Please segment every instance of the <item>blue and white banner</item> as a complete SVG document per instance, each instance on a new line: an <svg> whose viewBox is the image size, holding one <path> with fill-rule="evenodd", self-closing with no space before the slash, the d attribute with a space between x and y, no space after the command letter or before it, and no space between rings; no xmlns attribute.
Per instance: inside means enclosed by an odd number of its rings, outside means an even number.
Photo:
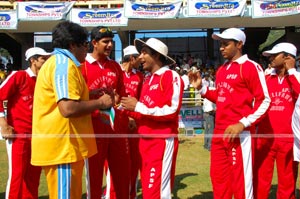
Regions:
<svg viewBox="0 0 300 199"><path fill-rule="evenodd" d="M252 7L252 17L254 18L273 17L283 16L290 15L299 14L300 12L300 0L267 0L263 1L261 0L253 0L251 1Z"/></svg>
<svg viewBox="0 0 300 199"><path fill-rule="evenodd" d="M203 122L204 122L202 106L198 106L186 107L182 106L180 111L179 118L179 128L193 127L196 128L203 128Z"/></svg>
<svg viewBox="0 0 300 199"><path fill-rule="evenodd" d="M19 20L28 21L41 21L46 20L50 21L55 20L59 20L66 19L69 12L72 8L75 3L74 1L72 2L41 2L31 1L29 2L18 2L18 16Z"/></svg>
<svg viewBox="0 0 300 199"><path fill-rule="evenodd" d="M187 3L187 7L188 11L187 16L190 17L224 17L239 16L243 16L247 5L246 0L234 0L230 1L216 0L188 0Z"/></svg>
<svg viewBox="0 0 300 199"><path fill-rule="evenodd" d="M106 26L127 26L128 22L128 18L124 16L124 9L97 9L93 10L89 9L81 9L73 8L70 15L70 19L71 21L79 24L82 26L87 26L92 27L101 25Z"/></svg>
<svg viewBox="0 0 300 199"><path fill-rule="evenodd" d="M182 4L182 1L180 1L168 4L161 4L155 3L157 4L137 3L129 0L125 0L125 6L124 4L125 12L125 16L129 18L141 18L154 19L173 18L177 17L178 14Z"/></svg>
<svg viewBox="0 0 300 199"><path fill-rule="evenodd" d="M17 29L18 21L17 17L17 13L14 9L14 11L0 11L0 29Z"/></svg>

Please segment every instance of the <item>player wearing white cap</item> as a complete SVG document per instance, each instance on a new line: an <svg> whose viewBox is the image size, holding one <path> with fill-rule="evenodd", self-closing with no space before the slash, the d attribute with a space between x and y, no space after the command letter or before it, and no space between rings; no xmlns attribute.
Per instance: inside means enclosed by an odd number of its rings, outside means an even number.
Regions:
<svg viewBox="0 0 300 199"><path fill-rule="evenodd" d="M139 149L141 156L141 178L143 199L171 199L171 192L174 181L176 160L178 148L178 115L182 104L183 86L183 82L178 73L168 68L169 65L175 64L174 60L168 56L168 48L164 43L159 40L154 38L150 38L145 42L138 39L135 40L135 45L140 54L141 63L144 70L151 72L151 77L146 79L143 86L139 100L133 97L122 97L121 104L126 110L135 111L131 113L138 122L138 132L141 136L140 138Z"/></svg>
<svg viewBox="0 0 300 199"><path fill-rule="evenodd" d="M26 60L29 64L29 67L25 70L13 71L0 86L0 124L2 136L6 139L9 169L6 193L6 198L38 198L38 188L40 179L41 167L37 166L33 166L30 164L31 154L31 143L32 121L32 111L34 90L36 81L36 77L40 69L51 53L46 52L44 49L38 47L28 48L25 54ZM4 100L7 100L7 118L5 118L3 103Z"/></svg>
<svg viewBox="0 0 300 199"><path fill-rule="evenodd" d="M297 164L293 160L293 134L291 125L292 119L292 115L299 92L297 93L293 88L289 76L285 67L285 61L287 57L291 57L295 58L297 49L292 43L279 43L270 50L262 53L265 56L269 58L269 62L272 69L271 73L266 76L266 82L271 100L271 104L266 115L259 124L257 130L258 136L256 143L254 161L254 195L256 199L265 199L269 198L275 161L277 170L278 181L277 196L278 199L295 198L295 188L297 176Z"/></svg>
<svg viewBox="0 0 300 199"><path fill-rule="evenodd" d="M201 84L201 77L199 72L193 73L192 70L189 74L190 80L194 87L200 90L201 95L216 104L216 110L215 127L211 145L211 170L210 170L214 199L231 199L234 195L234 198L253 198L252 167L252 159L253 157L251 133L255 130L255 125L263 116L269 107L270 101L263 71L261 66L248 58L247 55L242 55L242 48L246 41L246 37L243 31L237 28L230 28L225 30L220 34L213 34L212 38L216 40L220 40L220 51L223 57L227 60L224 64L220 66L216 74L216 90L212 90L206 87Z"/></svg>

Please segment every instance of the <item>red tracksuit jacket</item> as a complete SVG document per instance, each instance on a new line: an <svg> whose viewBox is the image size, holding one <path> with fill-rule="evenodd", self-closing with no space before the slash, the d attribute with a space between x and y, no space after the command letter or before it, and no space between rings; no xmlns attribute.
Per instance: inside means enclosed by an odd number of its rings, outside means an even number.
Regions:
<svg viewBox="0 0 300 199"><path fill-rule="evenodd" d="M119 64L113 60L107 58L104 64L99 63L89 54L88 54L85 62L82 68L82 74L85 79L89 89L90 93L90 99L96 99L100 97L102 91L111 92L116 91L120 97L129 95L125 91L124 83L123 78L123 73ZM92 113L92 120L95 134L106 134L113 133L112 129L110 128L109 121L107 121L105 116L101 114L101 112L97 110ZM118 110L116 110L116 118L119 115ZM114 123L118 126L118 121ZM115 119L118 120L118 118Z"/></svg>
<svg viewBox="0 0 300 199"><path fill-rule="evenodd" d="M0 86L0 112L4 112L3 103L4 100L8 100L7 107L7 120L9 125L13 126L16 134L27 133L32 133L32 117L33 97L36 80L36 76L33 73L29 67L27 70L13 71Z"/></svg>
<svg viewBox="0 0 300 199"><path fill-rule="evenodd" d="M261 67L253 61L248 59L247 55L244 55L233 62L229 63L227 62L219 68L216 74L216 90L209 90L205 87L202 92L207 99L215 103L217 108L216 116L215 129L221 130L222 133L229 125L241 122L247 127L250 127L251 125L256 123L260 120L267 110L270 102L268 91L265 81L264 73Z"/></svg>
<svg viewBox="0 0 300 199"><path fill-rule="evenodd" d="M266 115L259 124L258 129L258 134L267 134L288 135L286 136L280 136L281 141L293 142L293 134L291 125L292 121L292 114L294 110L295 103L297 99L298 95L292 88L291 83L287 75L280 79L276 74L274 70L271 74L266 76L266 82L268 86L269 95L271 99L271 103L268 111Z"/></svg>
<svg viewBox="0 0 300 199"><path fill-rule="evenodd" d="M174 71L171 70L167 67L163 67L157 71L148 78L144 82L139 102L137 104L134 112L131 113L131 116L138 119L139 124L138 133L146 135L156 135L160 137L168 137L168 135L175 134L178 132L178 116L181 106L182 102L183 88L183 82L179 75Z"/></svg>

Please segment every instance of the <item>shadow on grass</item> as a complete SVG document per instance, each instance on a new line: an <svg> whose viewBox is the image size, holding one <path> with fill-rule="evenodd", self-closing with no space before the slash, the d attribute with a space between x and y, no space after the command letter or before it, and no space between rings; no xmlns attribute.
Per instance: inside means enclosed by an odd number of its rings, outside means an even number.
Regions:
<svg viewBox="0 0 300 199"><path fill-rule="evenodd" d="M1 192L3 193L0 193L0 198L5 198L5 192Z"/></svg>
<svg viewBox="0 0 300 199"><path fill-rule="evenodd" d="M187 198L189 199L213 199L213 195L212 192L202 192L201 195L195 195L192 197Z"/></svg>
<svg viewBox="0 0 300 199"><path fill-rule="evenodd" d="M184 189L188 186L187 185L181 182L184 179L191 176L195 176L199 174L196 173L184 173L186 174L177 175L175 176L175 180L174 184L175 184L173 191L173 195L174 197L172 198L176 199L179 198L178 195L178 191L182 189ZM209 198L208 196L212 196L212 192L208 192L206 193L204 192L200 195L196 195L192 197L191 198L191 199L195 199L199 198L203 199L205 198ZM211 198L213 197L209 197Z"/></svg>

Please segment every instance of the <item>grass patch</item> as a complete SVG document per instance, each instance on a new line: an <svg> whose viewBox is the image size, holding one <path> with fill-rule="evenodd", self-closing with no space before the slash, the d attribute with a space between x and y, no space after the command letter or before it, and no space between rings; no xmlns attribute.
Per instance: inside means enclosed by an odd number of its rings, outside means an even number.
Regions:
<svg viewBox="0 0 300 199"><path fill-rule="evenodd" d="M212 190L210 178L209 174L210 160L210 152L203 148L203 135L189 136L184 136L182 133L178 140L180 141L178 154L177 158L176 173L175 183L173 193L173 199L212 199ZM5 141L1 140L0 141L0 198L5 198L5 193L8 169L7 168L7 157L6 152ZM44 199L48 198L48 192L44 174L42 172L39 190L39 199ZM277 178L275 169L272 186L271 194L270 199L276 198ZM85 198L85 183L83 178L83 198ZM141 189L139 189L138 198L141 198ZM299 196L299 190L297 190L297 196Z"/></svg>

